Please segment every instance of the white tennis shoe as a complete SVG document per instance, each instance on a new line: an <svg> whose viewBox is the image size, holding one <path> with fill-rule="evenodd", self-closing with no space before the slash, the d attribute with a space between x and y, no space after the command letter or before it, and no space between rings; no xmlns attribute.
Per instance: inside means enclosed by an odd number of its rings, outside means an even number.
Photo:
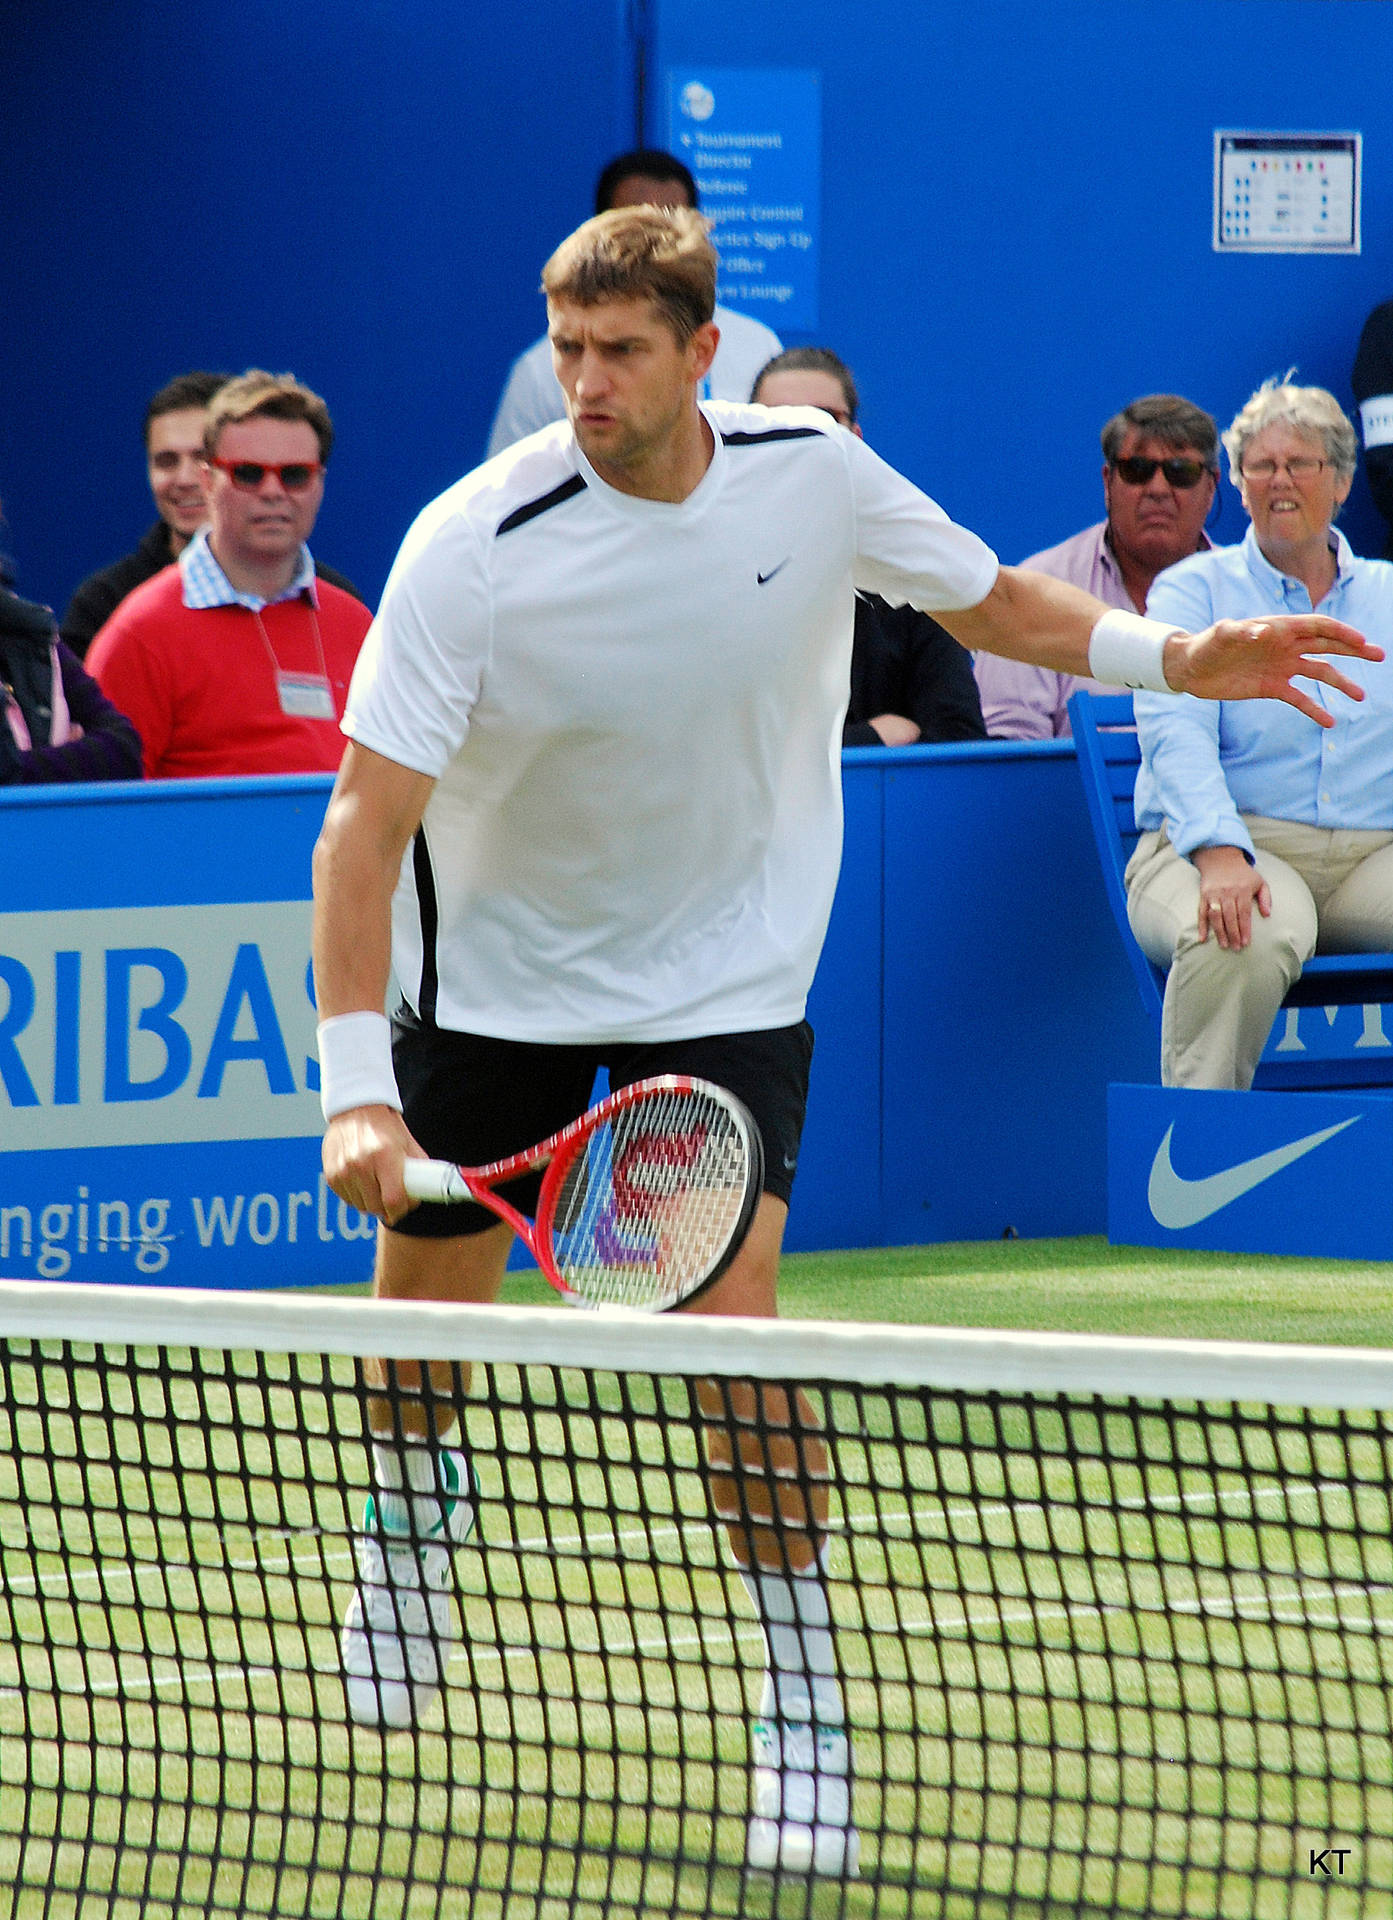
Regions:
<svg viewBox="0 0 1393 1920"><path fill-rule="evenodd" d="M431 1705L442 1684L444 1666L454 1634L452 1606L454 1548L468 1537L475 1524L475 1491L465 1455L449 1449L439 1455L442 1517L425 1536L414 1535L408 1494L392 1492L368 1495L362 1531L355 1540L359 1582L346 1614L341 1636L341 1657L350 1716L357 1724L397 1730L413 1727Z"/></svg>
<svg viewBox="0 0 1393 1920"><path fill-rule="evenodd" d="M746 1864L751 1869L853 1878L859 1872L860 1836L851 1824L850 1744L844 1728L759 1718L751 1722L752 1810L747 1829Z"/></svg>

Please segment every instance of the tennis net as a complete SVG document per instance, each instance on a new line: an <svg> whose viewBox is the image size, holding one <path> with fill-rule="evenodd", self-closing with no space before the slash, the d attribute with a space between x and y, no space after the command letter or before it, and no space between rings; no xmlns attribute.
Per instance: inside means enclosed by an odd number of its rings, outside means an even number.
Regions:
<svg viewBox="0 0 1393 1920"><path fill-rule="evenodd" d="M876 1916L1388 1916L1393 1902L1393 1354L496 1309L0 1283L0 1874L14 1920L176 1920L225 1915L365 1920L832 1914ZM697 1382L799 1381L825 1430L831 1503L827 1588L846 1726L860 1873L750 1870L747 1859L764 1637L707 1497ZM403 1731L356 1724L346 1707L340 1632L358 1580L354 1541L372 1485L364 1355L475 1360L461 1440L473 1479L474 1532L449 1554L452 1643L434 1701Z"/></svg>

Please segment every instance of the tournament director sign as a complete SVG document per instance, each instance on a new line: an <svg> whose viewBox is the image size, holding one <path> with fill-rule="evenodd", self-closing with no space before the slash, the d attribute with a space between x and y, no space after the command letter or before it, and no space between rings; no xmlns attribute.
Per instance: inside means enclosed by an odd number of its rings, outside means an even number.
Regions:
<svg viewBox="0 0 1393 1920"><path fill-rule="evenodd" d="M360 1282L370 1274L375 1223L331 1194L320 1176L320 1117L310 954L310 858L332 784L326 775L272 779L164 783L124 788L8 789L0 800L0 1268L5 1277L244 1287Z"/></svg>
<svg viewBox="0 0 1393 1920"><path fill-rule="evenodd" d="M777 331L814 332L818 327L821 159L821 76L814 70L681 68L668 71L668 144L691 168L719 256L717 301L759 319Z"/></svg>

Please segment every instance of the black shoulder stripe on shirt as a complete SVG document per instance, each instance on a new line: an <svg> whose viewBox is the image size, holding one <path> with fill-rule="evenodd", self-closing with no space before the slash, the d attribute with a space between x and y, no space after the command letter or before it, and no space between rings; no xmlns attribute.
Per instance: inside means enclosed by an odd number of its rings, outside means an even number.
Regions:
<svg viewBox="0 0 1393 1920"><path fill-rule="evenodd" d="M743 431L723 432L721 436L726 446L741 446L811 437L826 438L831 436L819 429L810 427L791 427L756 431Z"/></svg>
<svg viewBox="0 0 1393 1920"><path fill-rule="evenodd" d="M438 936L438 902L432 866L423 828L418 827L413 843L413 867L422 937L422 963L417 1012L424 1023L435 1024L438 996L437 940Z"/></svg>
<svg viewBox="0 0 1393 1920"><path fill-rule="evenodd" d="M547 493L523 505L506 516L496 529L496 537L501 536L523 525L552 508L563 503L585 489L586 483L582 475L576 474Z"/></svg>

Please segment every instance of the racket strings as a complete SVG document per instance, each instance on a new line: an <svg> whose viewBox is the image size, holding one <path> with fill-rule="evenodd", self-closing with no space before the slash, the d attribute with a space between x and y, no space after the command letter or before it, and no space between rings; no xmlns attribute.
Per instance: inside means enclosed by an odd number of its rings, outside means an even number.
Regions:
<svg viewBox="0 0 1393 1920"><path fill-rule="evenodd" d="M705 1092L662 1090L618 1111L588 1133L559 1184L551 1233L553 1255L564 1282L592 1303L649 1306L686 1293L716 1267L740 1227L746 1203L752 1159L750 1141L738 1115Z"/></svg>

